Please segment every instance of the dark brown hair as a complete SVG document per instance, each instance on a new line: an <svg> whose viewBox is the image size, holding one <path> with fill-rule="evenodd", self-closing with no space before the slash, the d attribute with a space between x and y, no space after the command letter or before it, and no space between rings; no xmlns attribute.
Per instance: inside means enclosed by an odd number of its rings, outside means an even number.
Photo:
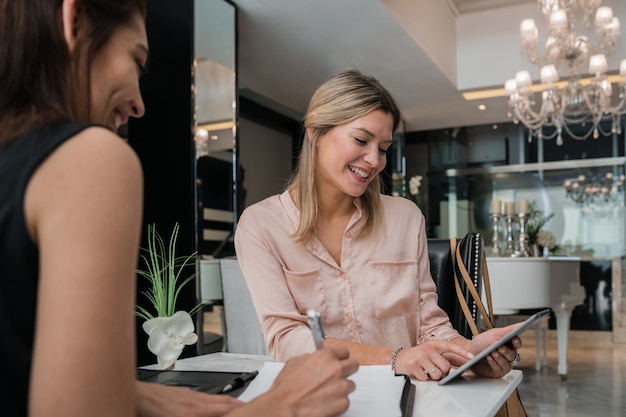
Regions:
<svg viewBox="0 0 626 417"><path fill-rule="evenodd" d="M146 13L145 0L76 0L77 15L75 21L76 46L71 56L63 34L62 11L62 0L0 0L0 145L18 137L36 126L58 120L74 120L88 122L90 106L90 65L95 54L110 38L116 29L130 23L138 13L145 21Z"/></svg>

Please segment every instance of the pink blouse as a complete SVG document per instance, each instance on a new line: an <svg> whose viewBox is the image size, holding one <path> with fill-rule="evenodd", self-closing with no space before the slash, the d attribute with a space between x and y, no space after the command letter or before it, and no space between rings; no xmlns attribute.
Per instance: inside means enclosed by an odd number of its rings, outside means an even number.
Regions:
<svg viewBox="0 0 626 417"><path fill-rule="evenodd" d="M445 312L438 307L436 289L430 273L424 217L419 209L408 199L381 195L385 227L379 227L375 235L357 240L353 238L360 225L361 214L359 200L355 199L356 211L346 228L342 244L340 267L317 239L306 245L295 243L291 237L298 225L299 211L287 191L253 205L245 210L238 223L235 237L236 253L259 318L269 352L277 361L284 361L299 354L315 351L312 335L307 325L306 312L311 308L320 312L327 336L359 343L389 346L413 346L432 339L449 340L460 335L452 327Z"/></svg>

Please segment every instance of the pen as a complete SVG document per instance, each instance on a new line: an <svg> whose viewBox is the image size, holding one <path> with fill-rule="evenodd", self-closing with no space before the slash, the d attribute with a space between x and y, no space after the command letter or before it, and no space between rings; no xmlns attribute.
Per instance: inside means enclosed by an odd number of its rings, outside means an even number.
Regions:
<svg viewBox="0 0 626 417"><path fill-rule="evenodd" d="M315 345L318 350L323 348L323 341L325 337L324 331L319 312L310 308L307 312L307 318L308 324L312 332Z"/></svg>
<svg viewBox="0 0 626 417"><path fill-rule="evenodd" d="M258 375L258 371L254 371L247 373L242 373L239 377L235 378L232 382L226 385L222 388L221 393L226 393L241 387L245 385L245 383L252 380Z"/></svg>

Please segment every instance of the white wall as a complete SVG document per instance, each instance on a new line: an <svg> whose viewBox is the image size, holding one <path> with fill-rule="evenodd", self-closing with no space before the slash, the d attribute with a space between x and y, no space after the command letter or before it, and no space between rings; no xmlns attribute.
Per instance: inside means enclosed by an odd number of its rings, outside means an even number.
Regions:
<svg viewBox="0 0 626 417"><path fill-rule="evenodd" d="M240 117L239 132L239 153L241 166L245 169L243 185L247 191L245 207L272 195L280 193L283 189L291 174L291 157L292 153L291 136L246 119Z"/></svg>

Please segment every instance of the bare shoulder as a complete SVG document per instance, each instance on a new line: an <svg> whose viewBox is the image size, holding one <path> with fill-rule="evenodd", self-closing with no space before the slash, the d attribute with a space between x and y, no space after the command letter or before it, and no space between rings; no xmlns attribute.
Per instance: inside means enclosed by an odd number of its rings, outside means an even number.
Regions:
<svg viewBox="0 0 626 417"><path fill-rule="evenodd" d="M110 159L117 163L116 165L125 163L134 164L139 164L137 156L127 143L117 135L106 128L100 127L90 127L78 133L72 138L67 141L59 148L58 153L60 158L67 158L74 159L76 158L85 159L92 162L104 161Z"/></svg>
<svg viewBox="0 0 626 417"><path fill-rule="evenodd" d="M39 170L51 175L39 175L45 177L43 181L65 181L63 185L68 186L77 185L84 182L96 183L101 187L105 185L114 185L118 183L133 182L141 177L141 167L138 157L129 145L122 139L114 133L102 127L90 127L76 134L61 145L42 165ZM33 180L37 180L36 176Z"/></svg>
<svg viewBox="0 0 626 417"><path fill-rule="evenodd" d="M90 127L80 132L65 142L44 161L31 178L25 194L25 212L28 225L32 235L36 235L38 220L47 219L54 213L62 214L68 220L77 221L87 213L94 215L107 212L120 205L135 211L135 207L140 207L143 194L143 178L138 157L129 145L117 135L107 129L98 127Z"/></svg>

